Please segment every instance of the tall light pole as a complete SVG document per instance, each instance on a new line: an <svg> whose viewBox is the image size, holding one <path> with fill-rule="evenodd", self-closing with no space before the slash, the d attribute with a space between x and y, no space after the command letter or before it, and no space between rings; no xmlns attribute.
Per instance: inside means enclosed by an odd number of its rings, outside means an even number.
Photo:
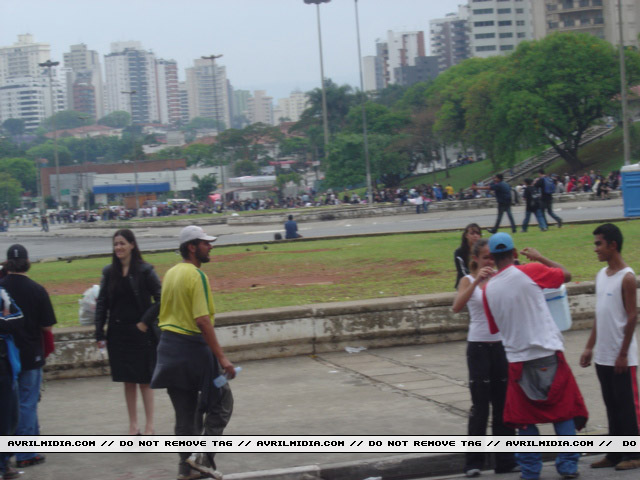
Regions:
<svg viewBox="0 0 640 480"><path fill-rule="evenodd" d="M132 156L133 156L132 160L134 165L134 171L135 193L135 200L136 210L135 214L137 217L140 206L139 203L138 173L137 160L136 156L137 156L136 150L135 137L134 137ZM132 114L132 127L133 125L133 117L132 96L138 92L135 90L131 90L129 91L121 91L121 93L129 96L129 106L131 110Z"/></svg>
<svg viewBox="0 0 640 480"><path fill-rule="evenodd" d="M619 47L620 65L621 87L622 117L623 115L623 141L624 165L630 165L630 150L629 127L629 123L627 109L627 88L625 63L624 46L623 24L622 5L622 1L618 0L619 33Z"/></svg>
<svg viewBox="0 0 640 480"><path fill-rule="evenodd" d="M210 60L212 64L212 78L214 99L214 103L216 123L216 129L218 140L221 129L221 124L219 116L219 111L217 97L217 84L216 77L217 79L215 64L215 60L222 57L224 55L212 55L208 56L202 56L201 58L205 60ZM220 169L222 189L222 210L225 210L226 200L226 186L223 161L221 155L220 160Z"/></svg>
<svg viewBox="0 0 640 480"><path fill-rule="evenodd" d="M61 200L60 195L60 174L57 139L57 131L55 125L55 107L52 78L52 67L59 65L60 62L48 60L45 62L37 64L41 67L48 68L50 93L51 113L51 121L54 138L54 161L56 172L56 200L57 206L59 209Z"/></svg>
<svg viewBox="0 0 640 480"><path fill-rule="evenodd" d="M304 4L315 4L316 6L319 49L321 80L322 104L324 139L325 160L328 159L329 153L328 154L329 135L327 109L326 96L325 81L323 63L323 52L322 45L321 26L319 5L322 3L329 3L331 0L304 0Z"/></svg>
<svg viewBox="0 0 640 480"><path fill-rule="evenodd" d="M363 133L363 138L365 161L366 169L367 201L369 205L373 204L372 184L371 180L370 163L368 144L366 106L366 95L364 89L361 49L359 23L358 4L358 0L354 0L356 24L357 41L358 51L358 59L360 82L360 87L362 99L362 111Z"/></svg>

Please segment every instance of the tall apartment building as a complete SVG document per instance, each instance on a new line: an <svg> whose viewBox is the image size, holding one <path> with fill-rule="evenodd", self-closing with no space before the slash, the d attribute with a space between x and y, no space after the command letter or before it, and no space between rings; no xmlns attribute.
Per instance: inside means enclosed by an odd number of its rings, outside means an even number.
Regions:
<svg viewBox="0 0 640 480"><path fill-rule="evenodd" d="M299 121L301 115L308 106L308 99L307 94L300 91L294 91L286 98L278 99L278 105L273 112L274 119L276 124L280 124L280 119L287 119L287 121L295 122Z"/></svg>
<svg viewBox="0 0 640 480"><path fill-rule="evenodd" d="M107 91L107 113L122 109L130 113L134 124L156 123L160 121L160 115L158 101L158 91L155 65L156 61L155 55L150 51L143 50L140 42L113 42L111 46L112 53L105 55L105 67Z"/></svg>
<svg viewBox="0 0 640 480"><path fill-rule="evenodd" d="M184 125L188 124L190 120L189 111L189 107L188 92L187 87L185 81L180 81L178 85L179 93L180 104L181 124Z"/></svg>
<svg viewBox="0 0 640 480"><path fill-rule="evenodd" d="M157 99L160 123L167 125L176 125L181 123L182 114L181 111L181 102L179 88L178 72L177 61L171 60L157 59L155 63L157 92Z"/></svg>
<svg viewBox="0 0 640 480"><path fill-rule="evenodd" d="M226 68L208 59L195 59L194 66L186 69L186 83L188 94L190 120L196 117L216 119L223 123L223 128L229 127L231 123L226 73Z"/></svg>
<svg viewBox="0 0 640 480"><path fill-rule="evenodd" d="M606 40L614 45L619 45L618 0L541 0L533 2L533 10L535 38L539 39L554 32L575 32L591 34ZM640 31L640 0L622 0L622 18L624 43L628 46L639 47L638 38Z"/></svg>
<svg viewBox="0 0 640 480"><path fill-rule="evenodd" d="M70 109L89 115L94 119L98 119L104 116L104 108L102 71L98 52L88 49L84 43L70 46L70 51L63 54L66 76L67 102Z"/></svg>
<svg viewBox="0 0 640 480"><path fill-rule="evenodd" d="M10 47L0 47L0 124L9 118L22 119L27 130L34 130L46 118L57 112L66 109L66 94L64 86L58 81L57 69L53 68L50 77L49 70L38 65L50 60L50 45L46 43L35 43L31 34L18 35L18 41ZM51 99L51 92L53 92L53 106Z"/></svg>
<svg viewBox="0 0 640 480"><path fill-rule="evenodd" d="M429 35L430 43L430 55L438 57L439 72L441 72L463 61L471 56L468 19L469 15L469 5L459 5L457 13L451 13L442 18L430 20L430 30Z"/></svg>
<svg viewBox="0 0 640 480"><path fill-rule="evenodd" d="M393 84L398 83L395 71L395 69L406 66L415 66L417 57L423 57L426 55L424 33L423 31L405 32L395 33L392 31L387 31L387 38L388 60L389 83Z"/></svg>
<svg viewBox="0 0 640 480"><path fill-rule="evenodd" d="M63 85L59 82L54 73L52 85L45 67L40 76L19 77L8 80L0 87L0 124L10 118L23 119L26 131L35 130L43 120L51 116L55 113L66 109L66 93ZM53 106L51 100L51 92L53 92Z"/></svg>
<svg viewBox="0 0 640 480"><path fill-rule="evenodd" d="M420 31L398 33L388 30L386 41L376 40L376 53L375 57L368 56L363 58L363 82L365 91L380 90L391 84L398 84L400 80L396 76L396 70L402 67L411 67L416 66L416 59L425 56L425 47L424 32Z"/></svg>
<svg viewBox="0 0 640 480"><path fill-rule="evenodd" d="M250 90L238 90L234 89L231 94L231 103L232 127L240 129L248 125L248 101L251 96Z"/></svg>
<svg viewBox="0 0 640 480"><path fill-rule="evenodd" d="M29 34L18 35L18 41L11 46L5 47L0 47L0 86L4 84L10 79L30 77L38 77L41 73L42 69L37 65L50 60L51 50L49 43L38 43L34 42L33 35Z"/></svg>
<svg viewBox="0 0 640 480"><path fill-rule="evenodd" d="M266 91L262 90L254 91L253 96L248 99L247 103L248 119L250 124L259 123L263 123L269 125L274 125L273 98L266 95Z"/></svg>
<svg viewBox="0 0 640 480"><path fill-rule="evenodd" d="M471 55L475 57L487 57L514 52L518 43L524 40L530 40L534 39L533 25L532 2L542 0L469 0L469 18Z"/></svg>

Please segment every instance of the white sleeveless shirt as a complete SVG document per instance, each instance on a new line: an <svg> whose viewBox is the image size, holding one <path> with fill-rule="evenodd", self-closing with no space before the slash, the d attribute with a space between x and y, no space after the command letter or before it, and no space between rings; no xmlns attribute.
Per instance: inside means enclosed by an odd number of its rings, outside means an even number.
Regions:
<svg viewBox="0 0 640 480"><path fill-rule="evenodd" d="M607 266L598 272L596 279L596 330L597 334L594 355L594 362L600 365L613 366L620 351L624 336L624 331L627 321L627 315L624 307L622 295L622 281L629 272L635 275L630 267L625 268L610 276L606 274ZM629 346L627 358L629 366L638 366L637 344L635 332Z"/></svg>
<svg viewBox="0 0 640 480"><path fill-rule="evenodd" d="M476 287L473 292L467 303L470 319L469 329L468 333L467 340L473 342L494 342L501 341L501 337L500 333L494 334L490 334L487 318L485 314L482 297L482 291L480 287ZM472 283L476 280L470 275L464 276Z"/></svg>

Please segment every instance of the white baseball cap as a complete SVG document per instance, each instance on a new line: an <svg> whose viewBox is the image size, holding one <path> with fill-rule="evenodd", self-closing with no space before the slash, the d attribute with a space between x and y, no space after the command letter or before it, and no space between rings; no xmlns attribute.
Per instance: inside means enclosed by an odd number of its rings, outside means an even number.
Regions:
<svg viewBox="0 0 640 480"><path fill-rule="evenodd" d="M214 242L218 237L206 235L201 227L191 225L191 226L184 227L180 233L179 240L180 245L195 240L201 240L209 242Z"/></svg>

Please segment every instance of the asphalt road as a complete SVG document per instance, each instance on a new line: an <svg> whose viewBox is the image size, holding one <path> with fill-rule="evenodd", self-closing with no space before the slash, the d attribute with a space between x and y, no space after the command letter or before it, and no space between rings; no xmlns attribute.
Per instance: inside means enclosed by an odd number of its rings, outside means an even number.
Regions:
<svg viewBox="0 0 640 480"><path fill-rule="evenodd" d="M425 214L414 214L305 223L299 223L299 232L302 236L310 238L378 233L411 232L458 228L463 228L467 223L475 222L484 227L493 227L496 213L495 208L453 211L432 211ZM107 224L104 229L89 230L60 225L52 225L49 234L40 232L34 227L11 227L10 232L0 233L0 251L16 242L23 243L29 250L32 259L106 253L112 252L110 238L114 229ZM565 222L619 218L623 216L622 199L604 201L571 202L556 204L555 210ZM218 225L206 226L204 230L220 237L216 245L237 244L272 241L275 233L283 233L282 224L236 226ZM142 250L166 249L176 247L179 227L153 228L136 226L135 232ZM521 222L524 216L524 207L519 206L512 209L517 223ZM503 218L503 226L508 226L508 220ZM552 222L550 229L556 229Z"/></svg>

